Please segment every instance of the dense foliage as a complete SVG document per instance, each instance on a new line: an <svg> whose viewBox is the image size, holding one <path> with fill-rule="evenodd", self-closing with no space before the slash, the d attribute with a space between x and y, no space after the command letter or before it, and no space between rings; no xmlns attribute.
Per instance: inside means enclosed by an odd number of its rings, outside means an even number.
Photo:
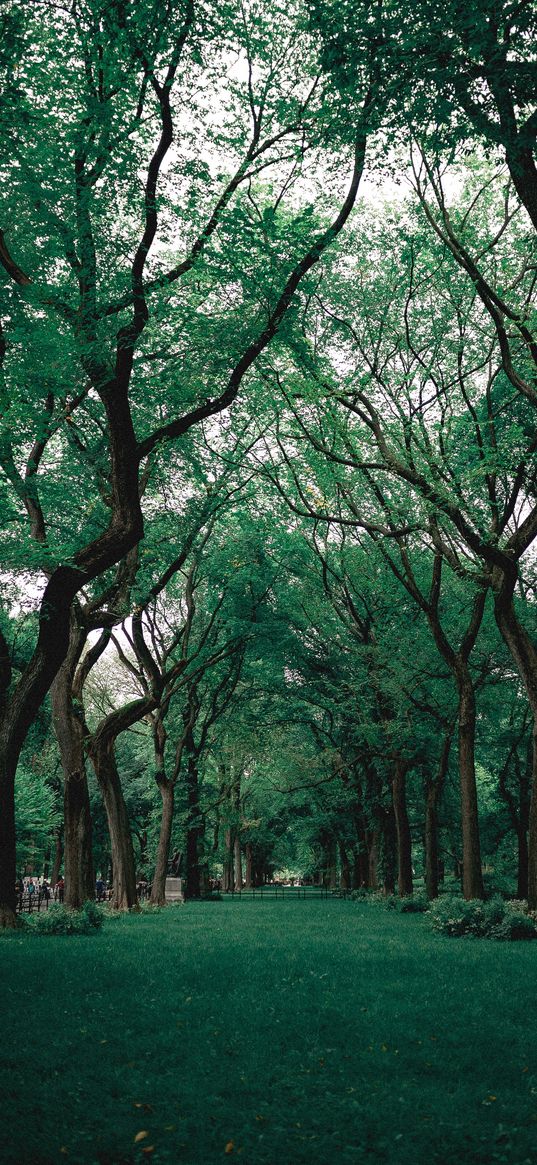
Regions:
<svg viewBox="0 0 537 1165"><path fill-rule="evenodd" d="M2 13L0 171L12 198L0 231L0 475L2 603L0 614L0 919L13 923L16 876L65 873L65 905L78 910L100 882L112 884L115 908L136 907L141 885L162 905L170 869L183 877L187 898L298 878L345 890L381 890L408 903L420 878L430 899L452 875L470 902L495 889L537 903L537 658L534 541L537 534L536 329L535 15L530 6L495 0L477 5L331 3L207 4L193 0L125 4L79 0L68 8L39 0L29 8L8 3Z"/></svg>

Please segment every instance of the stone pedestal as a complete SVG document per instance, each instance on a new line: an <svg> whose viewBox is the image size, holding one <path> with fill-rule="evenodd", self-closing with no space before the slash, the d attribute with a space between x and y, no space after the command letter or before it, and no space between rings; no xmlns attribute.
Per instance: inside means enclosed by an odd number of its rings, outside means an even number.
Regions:
<svg viewBox="0 0 537 1165"><path fill-rule="evenodd" d="M183 879L176 877L167 877L165 884L165 898L166 902L184 902Z"/></svg>

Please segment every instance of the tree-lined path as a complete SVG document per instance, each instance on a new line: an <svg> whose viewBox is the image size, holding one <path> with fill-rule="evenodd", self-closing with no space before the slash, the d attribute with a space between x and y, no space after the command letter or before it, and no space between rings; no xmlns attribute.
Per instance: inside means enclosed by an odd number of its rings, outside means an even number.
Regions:
<svg viewBox="0 0 537 1165"><path fill-rule="evenodd" d="M305 908L302 902L192 904L167 911L118 918L94 938L6 939L3 944L4 988L10 1003L3 1020L4 1063L0 1083L3 1129L2 1159L8 1165L48 1165L65 1160L81 1165L124 1165L148 1159L163 1164L211 1165L228 1157L253 1165L325 1165L329 1163L502 1162L512 1165L535 1159L537 1056L531 1023L537 952L534 945L445 940L431 935L422 917L396 915L368 905L338 901Z"/></svg>

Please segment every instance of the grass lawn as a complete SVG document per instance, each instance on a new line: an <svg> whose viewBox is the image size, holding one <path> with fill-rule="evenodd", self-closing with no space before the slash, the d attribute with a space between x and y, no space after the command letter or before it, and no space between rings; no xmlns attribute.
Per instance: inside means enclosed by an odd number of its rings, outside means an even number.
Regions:
<svg viewBox="0 0 537 1165"><path fill-rule="evenodd" d="M4 1165L118 1165L141 1162L207 1165L236 1158L248 1165L325 1165L366 1161L403 1163L502 1162L531 1165L537 1162L537 1042L534 1035L537 944L506 944L432 936L422 916L400 916L357 903L338 901L245 902L197 904L109 922L93 937L31 937L8 934L0 943L3 978L0 1159Z"/></svg>

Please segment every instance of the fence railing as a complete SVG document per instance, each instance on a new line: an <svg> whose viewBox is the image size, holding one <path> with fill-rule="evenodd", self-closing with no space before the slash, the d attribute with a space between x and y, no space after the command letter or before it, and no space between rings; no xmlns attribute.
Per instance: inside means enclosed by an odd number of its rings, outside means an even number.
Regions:
<svg viewBox="0 0 537 1165"><path fill-rule="evenodd" d="M288 886L266 885L258 888L231 890L223 893L224 899L249 900L277 899L290 901L295 900L330 900L346 897L348 892L344 890L334 890L321 886Z"/></svg>

